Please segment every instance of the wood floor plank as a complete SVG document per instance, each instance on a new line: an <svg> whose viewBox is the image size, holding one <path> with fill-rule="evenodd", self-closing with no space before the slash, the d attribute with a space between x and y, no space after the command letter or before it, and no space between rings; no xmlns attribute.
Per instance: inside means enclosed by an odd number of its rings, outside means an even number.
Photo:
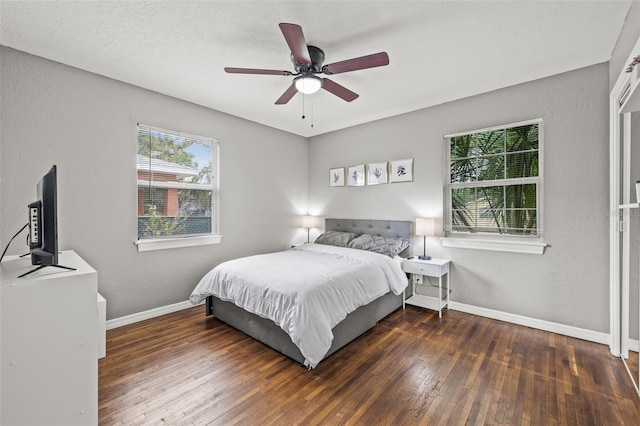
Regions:
<svg viewBox="0 0 640 426"><path fill-rule="evenodd" d="M610 354L606 346L454 311L446 311L442 319L433 311L412 307L394 312L365 334L309 371L298 364L214 318L205 318L202 306L107 331L107 356L99 361L99 416L101 425L205 425L210 424L311 425L432 424L561 425L640 424L640 400L621 361Z"/></svg>

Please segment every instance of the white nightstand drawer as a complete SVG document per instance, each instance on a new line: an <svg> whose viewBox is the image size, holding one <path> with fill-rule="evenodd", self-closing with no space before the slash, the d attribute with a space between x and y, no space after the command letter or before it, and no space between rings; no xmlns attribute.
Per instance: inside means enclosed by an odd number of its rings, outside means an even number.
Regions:
<svg viewBox="0 0 640 426"><path fill-rule="evenodd" d="M407 261L405 260L402 265L403 267L403 271L409 273L429 276L434 277L439 277L443 275L448 272L448 264L443 265L437 264L432 264L427 261Z"/></svg>

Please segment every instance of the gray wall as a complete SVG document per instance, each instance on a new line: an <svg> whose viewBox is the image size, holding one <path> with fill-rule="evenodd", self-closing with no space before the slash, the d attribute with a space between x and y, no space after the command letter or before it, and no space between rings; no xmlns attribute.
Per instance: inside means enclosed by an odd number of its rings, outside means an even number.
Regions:
<svg viewBox="0 0 640 426"><path fill-rule="evenodd" d="M213 265L234 257L280 249L307 238L297 215L306 213L308 179L309 212L337 217L411 220L442 215L443 134L540 117L545 119L545 241L552 246L541 256L443 248L438 238L428 238L429 254L453 259L453 301L604 332L608 332L608 68L607 63L312 138L307 145L303 138L10 49L0 48L1 73L0 194L0 236L3 243L26 221L26 205L34 199L36 181L54 163L59 166L59 226L61 249L74 249L98 270L100 291L107 298L109 319L185 300L196 282ZM136 237L135 132L136 121L216 138L221 141L221 224L224 237L221 245L163 251L138 253L133 243ZM414 182L354 188L328 188L329 168L404 158L415 158ZM13 242L11 254L24 252L24 241ZM422 240L416 239L416 252L421 252Z"/></svg>
<svg viewBox="0 0 640 426"><path fill-rule="evenodd" d="M632 49L640 36L640 0L634 0L625 21L625 23L618 39L610 60L609 75L609 89L611 90L615 84L620 73L628 64L628 57ZM640 53L640 52L634 52L634 56Z"/></svg>
<svg viewBox="0 0 640 426"><path fill-rule="evenodd" d="M114 318L186 300L201 276L218 262L239 256L282 249L293 242L306 240L306 232L300 228L299 214L305 214L307 205L307 140L297 136L14 50L2 47L0 51L1 92L0 177L0 240L3 245L27 220L26 205L35 199L36 182L55 163L58 167L59 240L61 249L74 249L99 272L99 290L108 301L108 318ZM221 221L222 243L218 245L138 253L133 243L137 237L136 146L136 122L215 138L221 141ZM22 254L26 248L23 236L14 241L9 254Z"/></svg>
<svg viewBox="0 0 640 426"><path fill-rule="evenodd" d="M608 244L608 64L605 63L532 82L311 138L309 146L309 190L310 212L332 217L414 220L418 217L443 217L443 135L541 117L544 121L544 241L550 245L544 256L463 249L444 249L438 238L427 238L429 255L452 259L452 301L601 332L609 332ZM329 188L328 169L335 167L398 159L414 158L414 182L374 186ZM416 253L422 253L422 240L416 239Z"/></svg>

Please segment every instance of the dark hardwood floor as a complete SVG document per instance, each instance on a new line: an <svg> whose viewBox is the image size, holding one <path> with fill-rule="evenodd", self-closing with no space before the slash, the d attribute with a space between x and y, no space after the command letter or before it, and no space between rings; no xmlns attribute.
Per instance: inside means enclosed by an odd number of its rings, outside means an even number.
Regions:
<svg viewBox="0 0 640 426"><path fill-rule="evenodd" d="M302 424L347 424L370 425L429 424L636 425L640 424L640 400L621 361L610 354L606 346L454 311L446 311L440 320L435 312L412 307L394 312L371 330L309 371L271 349L213 318L204 318L204 307L200 306L109 331L107 335L107 356L99 361L99 417L101 425L173 424L178 425L222 424L273 425Z"/></svg>

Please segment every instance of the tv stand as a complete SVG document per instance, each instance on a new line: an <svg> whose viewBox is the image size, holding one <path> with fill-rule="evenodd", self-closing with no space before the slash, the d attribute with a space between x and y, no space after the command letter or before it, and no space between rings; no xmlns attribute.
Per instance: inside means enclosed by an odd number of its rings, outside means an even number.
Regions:
<svg viewBox="0 0 640 426"><path fill-rule="evenodd" d="M74 251L61 251L58 263L72 267L77 270L61 273L40 273L21 278L16 277L40 265L32 265L29 259L16 256L7 256L0 264L0 375L0 425L54 425L77 426L98 425L98 316L97 291L98 273Z"/></svg>
<svg viewBox="0 0 640 426"><path fill-rule="evenodd" d="M51 264L53 265L41 265L29 271L18 276L18 278L21 278L31 274L46 267L55 267L63 269L75 271L77 269L75 268L69 267L61 265L55 264Z"/></svg>

